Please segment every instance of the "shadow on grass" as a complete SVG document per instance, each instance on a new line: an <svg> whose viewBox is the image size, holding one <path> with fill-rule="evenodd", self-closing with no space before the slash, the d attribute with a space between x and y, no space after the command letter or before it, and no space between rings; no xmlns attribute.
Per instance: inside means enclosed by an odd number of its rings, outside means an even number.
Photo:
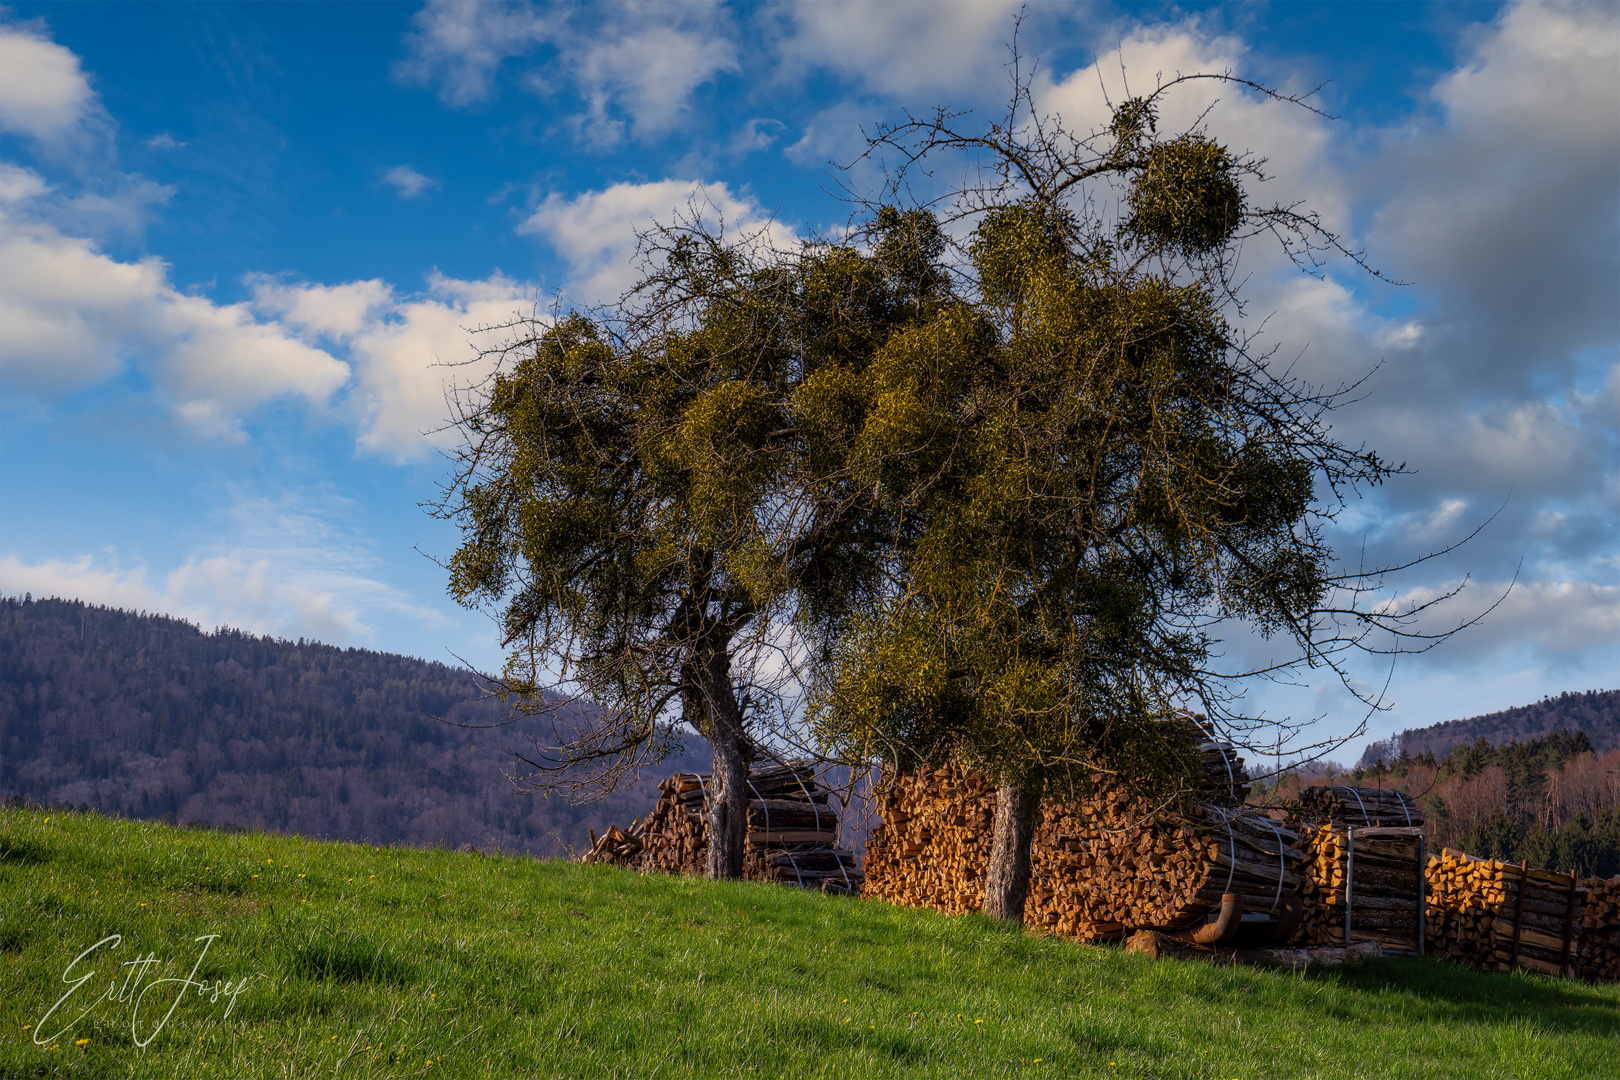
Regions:
<svg viewBox="0 0 1620 1080"><path fill-rule="evenodd" d="M7 833L0 835L0 866L13 865L40 865L51 861L55 856L54 849L35 840Z"/></svg>
<svg viewBox="0 0 1620 1080"><path fill-rule="evenodd" d="M321 935L312 934L306 941L289 945L285 949L288 971L294 975L312 980L357 983L375 982L403 986L413 981L416 973L413 966L398 956L388 947L357 934L349 933L333 935L329 933Z"/></svg>
<svg viewBox="0 0 1620 1080"><path fill-rule="evenodd" d="M921 1063L928 1056L926 1047L903 1034L895 1032L874 1032L863 1027L812 1018L797 1018L777 1025L772 1035L785 1045L797 1048L815 1055L838 1055L860 1050L881 1055L896 1063L912 1065Z"/></svg>
<svg viewBox="0 0 1620 1080"><path fill-rule="evenodd" d="M1547 1029L1620 1037L1620 1015L1609 1001L1580 981L1551 979L1524 973L1476 972L1441 959L1386 957L1364 965L1345 969L1327 976L1349 989L1373 993L1399 993L1421 998L1433 1008L1444 1005L1453 1021L1472 1024L1497 1023L1507 1019L1526 1018Z"/></svg>

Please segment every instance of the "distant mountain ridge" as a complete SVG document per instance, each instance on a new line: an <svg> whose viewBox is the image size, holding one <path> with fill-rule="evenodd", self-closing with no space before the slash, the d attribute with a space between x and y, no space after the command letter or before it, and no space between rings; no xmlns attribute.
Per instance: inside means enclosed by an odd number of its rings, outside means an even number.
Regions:
<svg viewBox="0 0 1620 1080"><path fill-rule="evenodd" d="M0 598L0 797L91 808L123 817L205 823L386 844L476 846L552 856L589 845L588 829L627 823L653 806L656 782L677 769L709 770L708 746L693 735L686 751L609 798L586 806L513 793L507 747L527 748L521 723L490 731L453 725L498 723L507 713L469 671L410 657L221 630L211 635L182 620L93 606L76 601L4 598Z"/></svg>
<svg viewBox="0 0 1620 1080"><path fill-rule="evenodd" d="M1568 692L1533 703L1487 714L1403 731L1391 739L1370 745L1361 762L1367 764L1381 756L1391 759L1403 752L1416 756L1431 751L1438 759L1460 744L1473 744L1482 738L1494 745L1525 741L1565 730L1584 731L1598 755L1620 747L1620 690L1590 690L1583 692Z"/></svg>

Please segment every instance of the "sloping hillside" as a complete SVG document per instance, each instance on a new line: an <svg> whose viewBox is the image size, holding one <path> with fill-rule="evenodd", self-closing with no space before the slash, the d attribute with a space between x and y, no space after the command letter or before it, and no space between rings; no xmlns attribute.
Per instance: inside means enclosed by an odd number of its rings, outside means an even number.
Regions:
<svg viewBox="0 0 1620 1080"><path fill-rule="evenodd" d="M181 620L96 607L74 601L0 599L0 793L53 805L86 806L123 817L209 823L387 844L465 844L552 856L588 844L587 829L630 820L653 805L656 779L675 768L708 767L707 747L693 737L695 750L607 801L583 807L513 793L506 747L526 747L520 725L477 732L448 723L489 724L504 718L505 706L484 696L473 673L438 663L370 651L263 638L228 629L209 634Z"/></svg>
<svg viewBox="0 0 1620 1080"><path fill-rule="evenodd" d="M1057 1080L1397 1077L1407 1080L1515 1077L1572 1080L1614 1075L1620 1036L1620 987L1470 971L1433 957L1391 957L1344 969L1268 970L1151 958L1029 931L975 914L956 916L772 885L453 853L403 851L109 821L98 816L0 809L0 1022L0 1077L154 1077L195 1080L301 1077L390 1078L816 1077L825 1080ZM68 967L85 986L50 1017Z"/></svg>

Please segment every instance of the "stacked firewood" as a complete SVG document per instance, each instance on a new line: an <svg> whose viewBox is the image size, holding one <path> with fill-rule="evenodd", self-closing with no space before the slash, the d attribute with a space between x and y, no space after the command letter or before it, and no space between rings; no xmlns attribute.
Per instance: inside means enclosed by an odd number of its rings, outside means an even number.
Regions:
<svg viewBox="0 0 1620 1080"><path fill-rule="evenodd" d="M1571 875L1466 855L1447 849L1429 860L1428 928L1432 950L1481 970L1527 969L1554 976L1577 974L1592 978L1614 978L1600 959L1603 915L1589 913L1593 880L1584 886ZM1608 918L1611 943L1615 920Z"/></svg>
<svg viewBox="0 0 1620 1080"><path fill-rule="evenodd" d="M1425 822L1424 816L1411 797L1398 790L1343 786L1318 785L1305 788L1300 793L1300 816L1308 820L1332 822L1342 826L1367 827L1422 827Z"/></svg>
<svg viewBox="0 0 1620 1080"><path fill-rule="evenodd" d="M1167 813L1098 774L1091 795L1067 804L1045 799L1035 830L1026 923L1087 940L1117 939L1129 928L1186 929L1220 907L1223 892L1241 894L1246 908L1268 911L1298 893L1304 856L1296 833L1264 816L1207 803L1184 814ZM883 822L868 838L865 895L900 904L962 913L981 909L991 846L996 796L994 786L983 776L952 767L901 772L890 781L879 812ZM1223 790L1228 801L1241 792L1241 770L1236 764Z"/></svg>
<svg viewBox="0 0 1620 1080"><path fill-rule="evenodd" d="M859 893L862 877L852 853L838 846L838 817L829 802L829 792L820 784L812 767L800 762L755 764L750 771L744 878L777 881L833 892ZM635 848L619 856L629 845L613 846L614 857L596 860L621 862L638 869L688 873L702 873L707 858L709 801L716 790L711 775L678 773L659 784L660 796L648 816L629 830L636 840Z"/></svg>
<svg viewBox="0 0 1620 1080"><path fill-rule="evenodd" d="M1330 823L1304 829L1310 853L1305 872L1304 915L1300 938L1308 946L1343 945L1372 941L1383 948L1419 951L1419 921L1425 887L1423 834L1420 828L1354 828Z"/></svg>
<svg viewBox="0 0 1620 1080"><path fill-rule="evenodd" d="M1588 878L1580 882L1585 901L1584 914L1580 921L1581 933L1578 972L1582 977L1601 982L1620 981L1620 875L1608 879Z"/></svg>

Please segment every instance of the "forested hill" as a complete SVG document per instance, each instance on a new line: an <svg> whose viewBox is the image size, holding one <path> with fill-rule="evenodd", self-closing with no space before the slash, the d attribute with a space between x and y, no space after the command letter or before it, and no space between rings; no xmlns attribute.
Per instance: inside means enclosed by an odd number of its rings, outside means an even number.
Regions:
<svg viewBox="0 0 1620 1080"><path fill-rule="evenodd" d="M657 779L678 768L708 769L707 747L694 737L686 755L604 802L575 808L561 799L514 795L506 747L525 746L520 725L477 732L440 722L487 723L503 718L506 707L481 695L472 673L435 662L363 650L258 637L230 629L208 634L181 620L86 605L77 601L0 598L0 794L56 805L84 806L125 817L207 823L387 844L474 846L555 855L588 845L587 829L627 822L651 808Z"/></svg>
<svg viewBox="0 0 1620 1080"><path fill-rule="evenodd" d="M1416 756L1428 752L1443 758L1455 745L1477 743L1481 738L1494 745L1504 745L1513 741L1524 742L1568 729L1584 732L1597 754L1620 748L1620 690L1591 690L1584 692L1567 692L1531 704L1471 718L1455 720L1401 732L1393 748Z"/></svg>

